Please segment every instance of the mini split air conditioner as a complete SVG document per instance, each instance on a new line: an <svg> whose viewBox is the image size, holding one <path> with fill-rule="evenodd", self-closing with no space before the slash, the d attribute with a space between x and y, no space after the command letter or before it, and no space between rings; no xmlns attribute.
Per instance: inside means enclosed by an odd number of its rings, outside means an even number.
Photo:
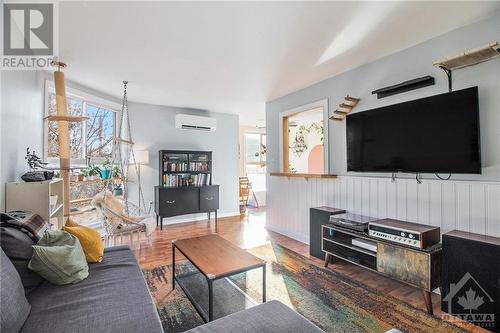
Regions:
<svg viewBox="0 0 500 333"><path fill-rule="evenodd" d="M178 129L194 130L214 132L216 131L216 123L217 123L215 118L208 117L196 116L184 114L177 114L175 118L175 127Z"/></svg>

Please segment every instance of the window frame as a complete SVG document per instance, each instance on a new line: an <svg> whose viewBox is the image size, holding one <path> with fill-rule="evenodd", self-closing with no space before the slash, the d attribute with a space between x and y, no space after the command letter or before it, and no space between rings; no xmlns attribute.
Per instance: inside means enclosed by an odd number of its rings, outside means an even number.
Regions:
<svg viewBox="0 0 500 333"><path fill-rule="evenodd" d="M330 174L329 163L329 98L324 99L283 111L279 113L279 145L280 167L280 172L289 173L288 152L290 150L283 147L289 147L289 143L288 132L285 133L284 128L288 128L288 118L293 115L316 108L323 107L323 132L324 174Z"/></svg>
<svg viewBox="0 0 500 333"><path fill-rule="evenodd" d="M66 87L66 98L80 99L83 103L82 110L83 117L87 114L87 103L99 108L104 108L113 112L114 112L113 119L114 126L113 131L113 137L116 137L117 133L119 117L121 110L121 105L111 101L82 91L71 87ZM45 119L48 115L49 111L49 93L55 93L55 86L53 81L46 80L44 90L44 109L43 113L44 118L43 124L43 160L50 164L57 164L60 158L48 157L48 120ZM87 165L87 160L86 156L87 152L87 124L86 121L82 123L82 151L83 157L79 158L71 158L70 163L73 165ZM102 164L106 159L106 157L90 157L90 164ZM114 141L112 151L116 148Z"/></svg>
<svg viewBox="0 0 500 333"><path fill-rule="evenodd" d="M245 158L245 165L258 165L262 167L266 166L266 161L263 161L262 157L263 153L262 155L259 151L259 162L248 162L246 159L246 152L247 147L246 142L246 136L247 134L254 135L259 135L259 143L261 148L262 146L263 139L262 141L263 136L266 136L266 133L252 132L245 132L244 135L245 144L244 146L245 152L244 150Z"/></svg>

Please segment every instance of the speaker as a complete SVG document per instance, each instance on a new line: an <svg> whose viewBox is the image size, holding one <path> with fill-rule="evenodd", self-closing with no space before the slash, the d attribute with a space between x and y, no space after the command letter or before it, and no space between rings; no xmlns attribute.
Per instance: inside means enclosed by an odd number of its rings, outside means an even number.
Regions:
<svg viewBox="0 0 500 333"><path fill-rule="evenodd" d="M493 332L500 332L500 238L469 233L455 230L442 235L443 255L441 302L442 311Z"/></svg>

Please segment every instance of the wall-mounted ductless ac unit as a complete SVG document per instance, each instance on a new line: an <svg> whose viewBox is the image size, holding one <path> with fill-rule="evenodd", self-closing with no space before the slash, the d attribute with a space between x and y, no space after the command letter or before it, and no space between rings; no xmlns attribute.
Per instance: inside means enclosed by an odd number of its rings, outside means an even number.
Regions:
<svg viewBox="0 0 500 333"><path fill-rule="evenodd" d="M175 118L175 126L177 129L194 130L200 131L215 132L216 128L217 122L215 118L189 115L185 114L177 114Z"/></svg>

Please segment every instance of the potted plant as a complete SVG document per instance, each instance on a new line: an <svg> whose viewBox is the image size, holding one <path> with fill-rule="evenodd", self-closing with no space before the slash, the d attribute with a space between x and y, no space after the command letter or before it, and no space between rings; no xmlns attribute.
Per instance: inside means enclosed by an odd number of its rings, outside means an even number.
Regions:
<svg viewBox="0 0 500 333"><path fill-rule="evenodd" d="M114 180L115 185L114 186L113 191L113 195L116 196L122 196L123 194L123 192L122 183L120 179L122 175L120 169L117 164L112 167L111 174L113 175L111 175Z"/></svg>
<svg viewBox="0 0 500 333"><path fill-rule="evenodd" d="M84 171L85 180L95 180L100 174L101 170L98 166L94 165L89 165Z"/></svg>
<svg viewBox="0 0 500 333"><path fill-rule="evenodd" d="M102 166L102 170L100 172L101 178L104 179L110 179L112 175L112 165L109 159L106 159Z"/></svg>
<svg viewBox="0 0 500 333"><path fill-rule="evenodd" d="M116 178L115 179L121 178L121 172L118 166L116 165L115 164L112 168L112 178Z"/></svg>
<svg viewBox="0 0 500 333"><path fill-rule="evenodd" d="M122 196L123 194L122 184L120 183L119 183L114 187L113 191L113 195L116 196Z"/></svg>

